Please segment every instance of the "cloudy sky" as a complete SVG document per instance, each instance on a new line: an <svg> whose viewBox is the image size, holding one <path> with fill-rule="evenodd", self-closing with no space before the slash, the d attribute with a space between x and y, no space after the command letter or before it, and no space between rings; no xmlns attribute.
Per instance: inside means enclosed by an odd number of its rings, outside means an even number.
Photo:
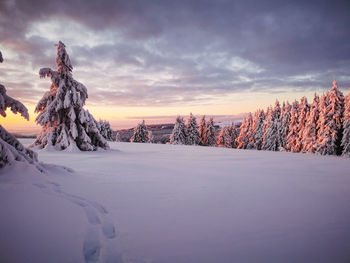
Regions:
<svg viewBox="0 0 350 263"><path fill-rule="evenodd" d="M0 121L14 131L20 127L35 128L33 110L36 103L50 87L50 79L39 79L38 72L41 67L55 68L56 43L60 40L65 43L74 67L72 76L88 88L89 96L86 107L97 118L109 119L114 128L131 127L143 118L150 123L170 121L178 114L187 115L191 112L197 115L206 114L220 120L233 119L242 113L262 108L274 103L275 99L291 101L305 95L310 98L314 92L321 93L331 86L332 81L335 77L344 93L350 85L350 1L329 1L233 0L229 1L179 0L140 1L132 0L119 1L113 0L62 0L58 1L36 0L0 0L0 49L3 53L4 63L0 65L0 81L8 90L8 94L22 101L31 111L31 121L28 123L13 115Z"/></svg>

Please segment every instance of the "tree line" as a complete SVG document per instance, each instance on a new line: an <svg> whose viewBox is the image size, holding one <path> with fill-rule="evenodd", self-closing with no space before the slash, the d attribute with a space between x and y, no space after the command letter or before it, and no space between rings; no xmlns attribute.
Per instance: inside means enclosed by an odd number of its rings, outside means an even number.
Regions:
<svg viewBox="0 0 350 263"><path fill-rule="evenodd" d="M259 109L254 114L250 113L244 117L241 126L239 135L236 140L238 149L249 149L279 151L306 152L317 153L323 155L337 155L350 156L350 93L345 97L339 89L336 81L334 79L332 88L324 93L320 97L315 93L312 103L309 104L306 97L302 97L299 102L295 100L292 104L283 101L282 106L277 99L273 108L271 105L266 111ZM223 141L228 137L224 136Z"/></svg>

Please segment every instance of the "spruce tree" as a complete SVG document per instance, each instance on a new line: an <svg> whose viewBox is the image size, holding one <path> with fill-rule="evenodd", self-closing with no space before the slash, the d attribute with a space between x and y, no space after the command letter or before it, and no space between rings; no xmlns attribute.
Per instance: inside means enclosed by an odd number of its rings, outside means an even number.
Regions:
<svg viewBox="0 0 350 263"><path fill-rule="evenodd" d="M236 140L238 149L246 149L250 141L250 140L252 133L251 131L252 127L252 115L250 112L248 115L244 116L240 129L240 133Z"/></svg>
<svg viewBox="0 0 350 263"><path fill-rule="evenodd" d="M200 144L200 145L205 146L206 146L206 140L207 142L206 135L206 130L207 126L206 124L205 115L203 115L200 121L199 128Z"/></svg>
<svg viewBox="0 0 350 263"><path fill-rule="evenodd" d="M310 109L307 115L305 127L303 135L303 142L302 151L305 152L310 152L314 153L316 151L317 147L317 137L318 129L319 109L319 105L320 101L319 97L315 92L313 101L310 107Z"/></svg>
<svg viewBox="0 0 350 263"><path fill-rule="evenodd" d="M252 134L251 138L247 146L247 149L255 149L255 136L254 136L256 132L258 125L258 119L259 121L258 114L259 110L257 110L254 114L253 120L252 123L252 129L251 127Z"/></svg>
<svg viewBox="0 0 350 263"><path fill-rule="evenodd" d="M186 124L187 130L187 144L192 145L198 145L200 142L200 136L198 128L199 128L196 119L196 117L191 114L193 113L190 113L190 115L187 121L187 126Z"/></svg>
<svg viewBox="0 0 350 263"><path fill-rule="evenodd" d="M247 149L254 149L261 150L262 148L263 141L264 135L264 129L265 115L264 111L259 109L254 114L254 118L252 124L252 132L251 139L247 147Z"/></svg>
<svg viewBox="0 0 350 263"><path fill-rule="evenodd" d="M217 141L215 133L215 128L213 118L210 118L208 122L207 121L206 134L206 145L209 146L217 146Z"/></svg>
<svg viewBox="0 0 350 263"><path fill-rule="evenodd" d="M122 142L121 136L119 131L118 133L117 131L116 136L116 142Z"/></svg>
<svg viewBox="0 0 350 263"><path fill-rule="evenodd" d="M287 139L286 138L287 143L286 146L287 150L294 152L297 152L297 150L295 146L297 142L298 138L298 123L299 115L298 117L299 111L299 105L298 101L295 100L292 105L291 110L290 122L289 123Z"/></svg>
<svg viewBox="0 0 350 263"><path fill-rule="evenodd" d="M278 151L279 149L280 137L279 130L281 125L281 121L280 117L281 111L280 105L278 100L276 100L274 109L270 109L269 114L266 118L266 122L268 122L267 126L267 130L265 130L263 145L263 150Z"/></svg>
<svg viewBox="0 0 350 263"><path fill-rule="evenodd" d="M176 144L183 145L187 144L187 133L185 123L183 118L179 116L177 116L173 131L170 137L170 143L172 144Z"/></svg>
<svg viewBox="0 0 350 263"><path fill-rule="evenodd" d="M287 137L289 130L289 124L291 117L291 110L292 106L290 105L288 101L286 102L288 103L283 102L283 104L281 112L281 125L279 130L280 144L281 149L286 150L287 148Z"/></svg>
<svg viewBox="0 0 350 263"><path fill-rule="evenodd" d="M149 133L146 125L144 120L143 119L142 123L138 124L136 128L135 127L134 132L130 140L130 142L137 143L145 143L150 142L150 133Z"/></svg>
<svg viewBox="0 0 350 263"><path fill-rule="evenodd" d="M11 134L2 126L0 124L0 169L8 165L14 164L17 162L25 162L29 164L33 164L41 171L43 170L37 162L37 154L31 150L26 148ZM0 114L2 117L6 117L6 109L9 108L15 114L20 113L25 119L29 120L29 116L27 108L20 102L14 99L6 94L6 88L0 84ZM0 51L0 63L4 62L3 61L2 53Z"/></svg>
<svg viewBox="0 0 350 263"><path fill-rule="evenodd" d="M226 126L222 126L218 137L217 145L220 147L228 147L226 146L231 145L229 134L228 127Z"/></svg>
<svg viewBox="0 0 350 263"><path fill-rule="evenodd" d="M322 96L320 114L320 125L318 137L318 148L317 152L323 155L339 155L342 153L341 144L342 135L343 131L342 122L344 107L344 97L342 93L338 88L337 82L334 79L331 90Z"/></svg>
<svg viewBox="0 0 350 263"><path fill-rule="evenodd" d="M343 132L342 143L341 145L343 149L342 155L345 156L350 157L350 92L349 92L346 97L345 101L343 119Z"/></svg>
<svg viewBox="0 0 350 263"><path fill-rule="evenodd" d="M108 141L114 141L113 134L114 133L111 127L109 122L105 120L99 120L99 130L102 136Z"/></svg>
<svg viewBox="0 0 350 263"><path fill-rule="evenodd" d="M238 131L234 123L232 121L228 129L228 135L229 137L227 141L226 140L227 146L225 147L233 148L237 148L238 145L236 141L239 135Z"/></svg>
<svg viewBox="0 0 350 263"><path fill-rule="evenodd" d="M307 101L307 99L305 96L301 98L299 106L298 115L298 133L295 145L294 146L294 151L300 152L303 148L304 140L304 133L306 126L307 118L308 112L309 114L310 107Z"/></svg>
<svg viewBox="0 0 350 263"><path fill-rule="evenodd" d="M41 132L36 139L33 145L42 148L53 148L57 150L72 149L78 148L83 151L88 151L95 150L99 147L105 149L109 148L108 144L99 131L97 122L89 112L83 109L83 107L88 96L86 87L82 84L73 79L72 72L73 68L63 43L60 40L57 46L57 54L56 59L57 71L47 68L42 68L39 72L40 78L50 77L52 82L50 90L44 94L42 98L38 103L34 112L39 113L36 119L37 124L39 124L43 127Z"/></svg>

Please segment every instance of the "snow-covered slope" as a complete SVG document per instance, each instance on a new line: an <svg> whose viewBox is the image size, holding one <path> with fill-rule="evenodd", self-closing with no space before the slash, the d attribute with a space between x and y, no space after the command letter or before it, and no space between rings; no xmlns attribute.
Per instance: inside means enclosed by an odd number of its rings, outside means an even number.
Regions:
<svg viewBox="0 0 350 263"><path fill-rule="evenodd" d="M39 151L39 160L72 168L73 173L59 167L46 166L48 171L43 175L34 170L10 167L0 171L0 206L1 210L0 231L0 262L196 262L349 262L350 258L350 160L345 158L275 152L263 152L222 148L126 143L110 143L112 149L108 151L86 152L77 153Z"/></svg>

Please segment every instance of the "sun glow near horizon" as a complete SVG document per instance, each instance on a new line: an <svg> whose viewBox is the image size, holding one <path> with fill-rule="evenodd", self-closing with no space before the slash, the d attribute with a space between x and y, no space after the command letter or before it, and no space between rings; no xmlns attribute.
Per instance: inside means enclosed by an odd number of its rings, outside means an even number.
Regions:
<svg viewBox="0 0 350 263"><path fill-rule="evenodd" d="M122 106L120 107L111 105L107 106L100 106L88 101L84 108L90 112L96 120L100 119L109 121L113 129L117 130L120 129L131 128L135 126L144 119L147 124L173 123L177 114L186 117L192 112L196 116L204 115L214 117L214 121L232 121L234 115L242 115L248 112L253 112L259 109L265 109L274 103L277 98L281 102L299 100L302 96L306 96L310 102L313 97L314 91L305 92L285 93L277 93L273 95L264 93L240 93L212 100L206 105L179 105L150 107L128 107ZM30 117L29 122L18 114L14 114L8 109L6 118L1 117L1 123L5 128L11 132L26 133L36 133L41 130L41 126L35 123L36 114L34 112L35 104L24 104L28 109ZM216 120L215 116L224 116ZM321 94L322 91L317 93Z"/></svg>

